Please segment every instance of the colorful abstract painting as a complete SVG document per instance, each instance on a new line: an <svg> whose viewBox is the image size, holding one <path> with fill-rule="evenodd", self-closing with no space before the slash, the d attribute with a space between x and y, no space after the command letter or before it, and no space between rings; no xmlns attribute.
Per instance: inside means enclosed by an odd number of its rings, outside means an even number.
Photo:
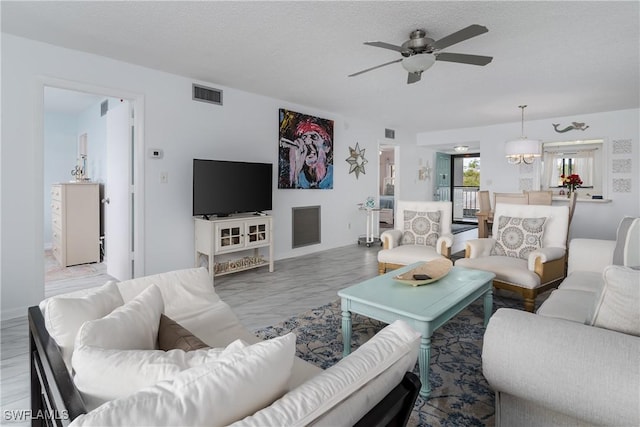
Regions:
<svg viewBox="0 0 640 427"><path fill-rule="evenodd" d="M333 189L333 121L303 114L283 109L279 109L279 151L278 174L278 188L285 189Z"/></svg>

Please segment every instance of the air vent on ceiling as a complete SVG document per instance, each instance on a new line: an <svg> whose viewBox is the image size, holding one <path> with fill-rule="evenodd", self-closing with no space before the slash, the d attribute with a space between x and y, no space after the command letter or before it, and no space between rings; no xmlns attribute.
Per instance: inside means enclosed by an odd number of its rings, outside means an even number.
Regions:
<svg viewBox="0 0 640 427"><path fill-rule="evenodd" d="M222 97L223 91L218 89L211 88L199 85L193 84L193 91L192 96L193 100L204 102L213 103L213 104L222 105L223 102Z"/></svg>
<svg viewBox="0 0 640 427"><path fill-rule="evenodd" d="M385 138L390 139L395 139L395 130L391 129L385 129Z"/></svg>
<svg viewBox="0 0 640 427"><path fill-rule="evenodd" d="M101 117L105 116L107 114L108 110L108 100L104 100L100 105L101 113L100 112Z"/></svg>

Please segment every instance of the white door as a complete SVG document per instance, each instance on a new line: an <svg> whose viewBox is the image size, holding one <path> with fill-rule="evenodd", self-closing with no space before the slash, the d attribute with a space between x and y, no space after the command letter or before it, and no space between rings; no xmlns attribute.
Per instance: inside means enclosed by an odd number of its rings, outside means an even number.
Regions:
<svg viewBox="0 0 640 427"><path fill-rule="evenodd" d="M105 262L107 269L107 274L121 281L133 278L133 258L132 209L133 187L132 183L133 171L133 146L132 107L129 101L124 100L115 105L109 105L109 110L107 114L107 152L106 181L104 191L104 204Z"/></svg>

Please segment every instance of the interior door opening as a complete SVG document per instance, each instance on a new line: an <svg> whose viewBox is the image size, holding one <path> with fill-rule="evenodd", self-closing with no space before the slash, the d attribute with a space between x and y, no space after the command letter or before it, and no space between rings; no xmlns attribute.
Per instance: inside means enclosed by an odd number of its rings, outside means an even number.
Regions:
<svg viewBox="0 0 640 427"><path fill-rule="evenodd" d="M379 205L380 209L379 214L379 223L380 229L390 229L394 227L394 219L395 193L397 176L395 147L388 145L380 145L379 150Z"/></svg>
<svg viewBox="0 0 640 427"><path fill-rule="evenodd" d="M107 140L106 119L109 111L104 109L109 100L112 106L124 102L133 109L138 102L112 97L125 94L109 94L88 89L81 84L63 82L59 87L57 83L43 85L44 96L42 115L44 166L43 170L44 220L43 232L45 272L44 283L46 296L50 296L56 292L56 284L52 281L80 279L76 288L81 288L82 277L101 275L107 275L108 266L104 262L105 249L117 245L109 235L105 233L104 220L109 214L104 211L104 205L101 201L110 199L110 195L105 195L105 188L111 191L108 175L108 164L114 162L131 166L130 180L119 191L127 194L127 200L131 200L122 216L127 224L123 238L127 242L138 242L141 238L134 231L133 225L139 221L139 212L135 212L133 208L134 201L132 191L137 173L141 173L140 156L134 156L140 148L133 145L127 145L127 157L107 160L108 147ZM95 243L99 248L99 262L68 267L59 265L52 255L54 237L51 214L52 205L51 200L52 184L60 182L66 183L82 181L76 176L81 171L86 182L99 184L100 233ZM132 265L135 253L127 252L126 269L129 273L119 281L133 276ZM134 132L130 126L122 131L133 138ZM143 265L135 267L143 271Z"/></svg>
<svg viewBox="0 0 640 427"><path fill-rule="evenodd" d="M477 218L475 214L478 210L478 206L477 193L480 187L480 153L451 154L451 163L452 179L450 183L450 191L452 195L453 208L452 217L453 223L466 224L477 224Z"/></svg>

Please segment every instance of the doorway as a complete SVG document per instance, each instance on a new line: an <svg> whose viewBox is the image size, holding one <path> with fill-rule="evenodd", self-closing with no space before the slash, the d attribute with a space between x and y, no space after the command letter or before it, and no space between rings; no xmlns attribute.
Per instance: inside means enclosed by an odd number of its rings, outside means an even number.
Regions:
<svg viewBox="0 0 640 427"><path fill-rule="evenodd" d="M44 166L43 170L44 222L45 264L51 262L46 250L52 246L51 213L50 195L53 182L79 181L70 173L83 170L85 181L100 184L100 219L118 218L122 225L119 230L108 232L106 221L101 221L99 236L96 245L100 245L100 262L65 268L58 265L60 271L48 277L58 279L85 275L106 274L118 280L124 280L142 275L144 271L142 248L142 227L137 226L142 222L142 186L135 185L143 175L142 144L136 143L142 139L142 97L135 94L119 93L97 87L90 87L72 82L56 82L44 81L42 85L43 95L42 124ZM116 174L112 170L114 165L124 165L129 169L123 183L117 183L112 177ZM124 134L127 140L119 153L113 149L113 141L107 139L115 133L121 138ZM109 113L109 103L114 110L121 105L126 111L114 125ZM113 198L127 200L123 206L111 208L103 202ZM123 259L107 255L109 247L124 255Z"/></svg>
<svg viewBox="0 0 640 427"><path fill-rule="evenodd" d="M451 190L453 206L453 223L464 224L477 224L477 218L475 214L478 210L477 192L479 191L480 181L480 153L451 154L451 167L452 175Z"/></svg>
<svg viewBox="0 0 640 427"><path fill-rule="evenodd" d="M379 214L379 226L381 230L386 229L392 229L394 226L395 204L397 180L396 147L391 145L381 145L379 147L379 183L378 187L379 205L380 209Z"/></svg>

